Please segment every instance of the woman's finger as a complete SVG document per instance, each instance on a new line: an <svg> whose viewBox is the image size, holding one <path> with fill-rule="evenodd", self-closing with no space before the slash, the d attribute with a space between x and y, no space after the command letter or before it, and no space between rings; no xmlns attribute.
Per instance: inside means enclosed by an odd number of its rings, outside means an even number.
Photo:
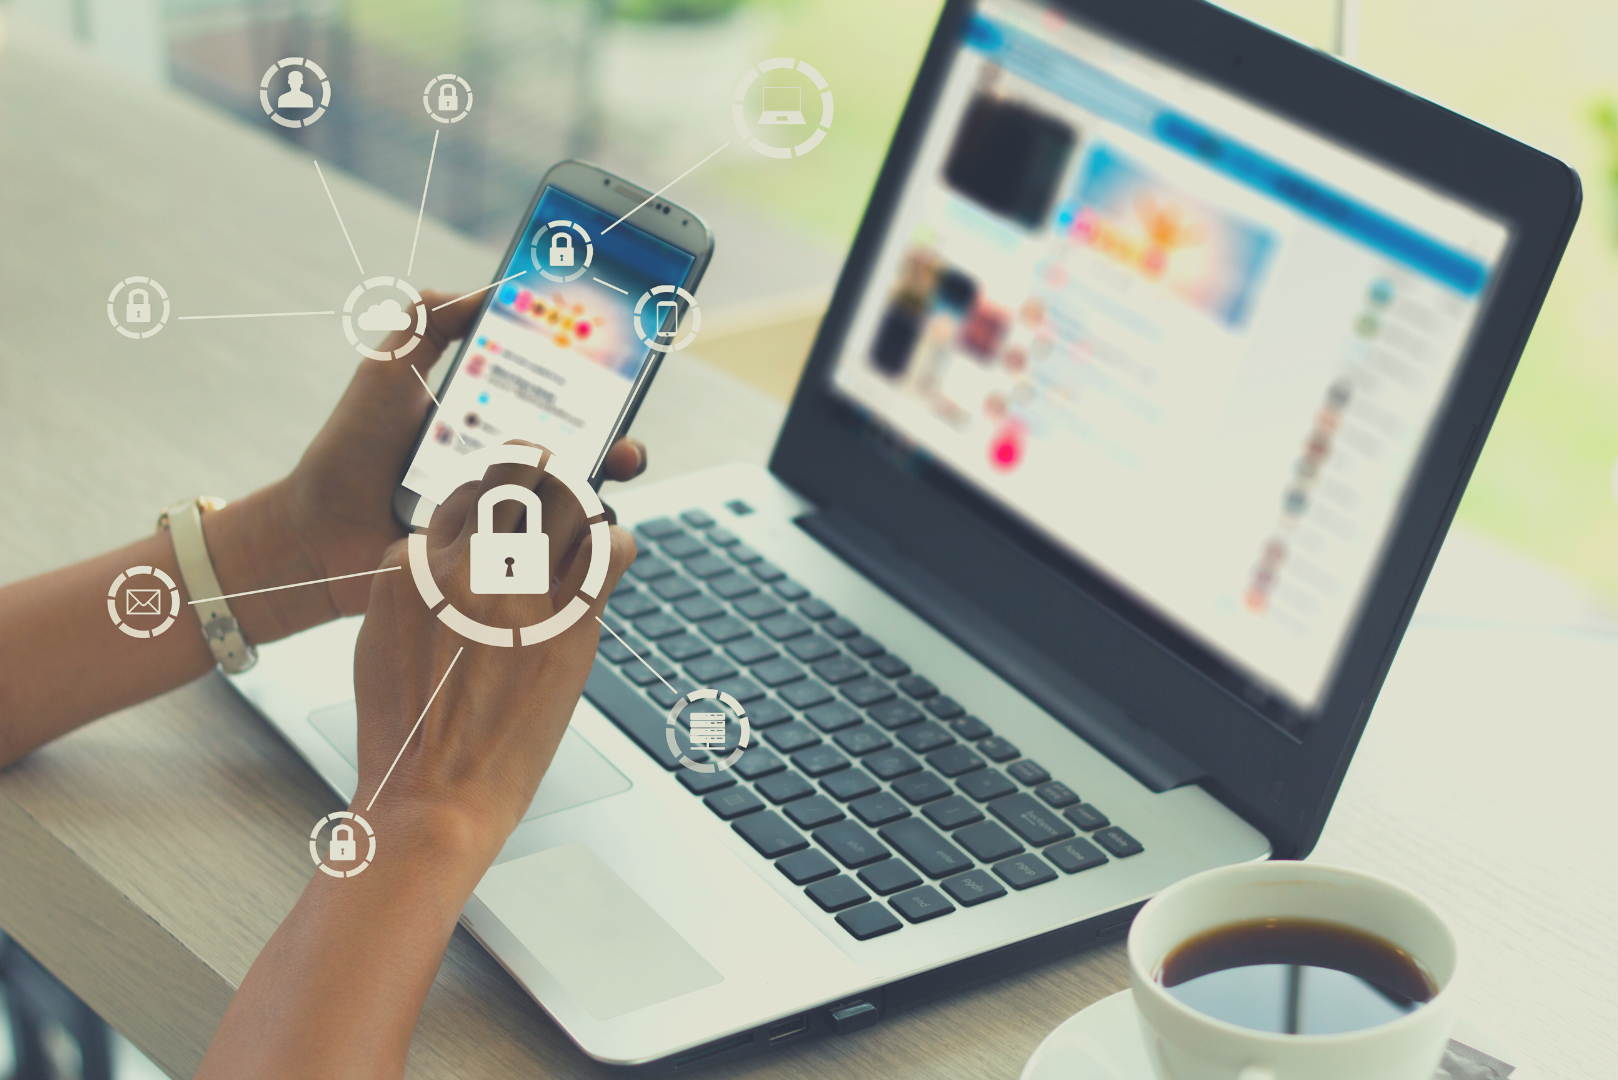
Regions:
<svg viewBox="0 0 1618 1080"><path fill-rule="evenodd" d="M609 450L604 461L603 472L607 478L617 481L626 481L643 474L647 464L647 451L645 445L636 439L620 438Z"/></svg>

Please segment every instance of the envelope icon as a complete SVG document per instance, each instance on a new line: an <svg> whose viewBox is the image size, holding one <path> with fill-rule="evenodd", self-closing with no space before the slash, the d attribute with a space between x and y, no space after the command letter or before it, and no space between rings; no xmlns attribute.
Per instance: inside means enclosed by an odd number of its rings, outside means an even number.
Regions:
<svg viewBox="0 0 1618 1080"><path fill-rule="evenodd" d="M144 614L161 615L161 589L146 589L128 588L126 592L126 615Z"/></svg>

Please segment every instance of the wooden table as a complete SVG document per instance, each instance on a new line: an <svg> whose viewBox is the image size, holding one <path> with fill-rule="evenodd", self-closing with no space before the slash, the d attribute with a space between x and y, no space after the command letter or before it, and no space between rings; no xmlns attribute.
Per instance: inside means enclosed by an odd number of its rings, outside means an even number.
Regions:
<svg viewBox="0 0 1618 1080"><path fill-rule="evenodd" d="M129 84L62 47L15 27L0 64L0 217L6 237L0 252L0 390L8 428L0 485L13 509L0 533L0 580L12 580L109 548L149 528L156 509L191 493L241 494L282 474L317 427L356 361L331 319L172 323L151 341L129 342L110 332L102 309L111 284L135 273L159 278L182 314L339 308L356 272L308 157L182 96ZM1453 912L1474 958L1473 1015L1507 1033L1551 1078L1611 1073L1617 957L1606 786L1615 748L1614 638L1496 624L1501 580L1521 568L1475 541L1447 547L1437 592L1460 602L1428 607L1406 644L1318 854L1385 873L1429 893ZM340 803L219 676L211 676L86 728L0 773L0 924L157 1063L177 1077L192 1073L235 987L308 878L307 824ZM830 1038L703 1074L726 1077L1015 1077L1035 1044L1064 1017L1126 984L1121 945L1114 944L957 995L846 1038ZM417 1029L409 1076L602 1076L478 945L457 931ZM723 461L764 459L783 411L780 402L685 354L665 367L636 425L653 450L648 480ZM416 211L329 171L331 189L369 274L402 272ZM426 221L412 278L453 288L484 282L499 255ZM681 417L727 417L726 425L692 429ZM1531 580L1519 593L1541 598L1547 591Z"/></svg>

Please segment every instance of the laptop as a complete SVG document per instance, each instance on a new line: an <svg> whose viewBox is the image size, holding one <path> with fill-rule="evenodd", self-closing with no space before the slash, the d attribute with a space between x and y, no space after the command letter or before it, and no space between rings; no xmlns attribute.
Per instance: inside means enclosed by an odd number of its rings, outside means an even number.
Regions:
<svg viewBox="0 0 1618 1080"><path fill-rule="evenodd" d="M1221 864L1306 856L1315 843L1578 213L1578 178L1558 161L1215 7L1189 0L949 0L767 469L730 466L619 492L612 500L642 552L615 591L589 686L532 807L464 910L463 923L591 1057L659 1072L698 1067L871 1025L933 995L1124 934L1136 909L1170 883ZM339 795L355 792L352 620L272 645L236 684ZM756 741L729 771L701 774L672 760L664 711L695 687L722 689L746 706ZM690 756L726 752L708 728L695 746L681 728L679 748Z"/></svg>
<svg viewBox="0 0 1618 1080"><path fill-rule="evenodd" d="M759 120L760 125L806 125L801 109L802 88L791 86L766 86L762 88L761 113Z"/></svg>

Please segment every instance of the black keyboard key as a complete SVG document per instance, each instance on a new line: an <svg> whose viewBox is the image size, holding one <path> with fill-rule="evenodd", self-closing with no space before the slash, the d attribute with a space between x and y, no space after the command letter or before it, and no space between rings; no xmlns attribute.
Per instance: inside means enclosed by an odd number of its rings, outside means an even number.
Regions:
<svg viewBox="0 0 1618 1080"><path fill-rule="evenodd" d="M786 643L785 649L804 663L810 663L841 655L839 648L823 636L816 634L810 634L797 637Z"/></svg>
<svg viewBox="0 0 1618 1080"><path fill-rule="evenodd" d="M636 527L637 531L654 540L660 540L683 532L682 528L669 517L660 517L639 523Z"/></svg>
<svg viewBox="0 0 1618 1080"><path fill-rule="evenodd" d="M865 796L850 803L850 810L865 823L874 827L886 824L909 816L910 812L908 808L891 794L885 792Z"/></svg>
<svg viewBox="0 0 1618 1080"><path fill-rule="evenodd" d="M1021 890L1054 880L1057 873L1035 855L1025 854L1008 859L993 866L993 871L1014 889Z"/></svg>
<svg viewBox="0 0 1618 1080"><path fill-rule="evenodd" d="M868 775L857 767L831 773L821 780L821 787L838 800L845 802L875 793L880 790L879 785Z"/></svg>
<svg viewBox="0 0 1618 1080"><path fill-rule="evenodd" d="M788 685L778 692L781 698L789 705L796 709L805 710L832 700L831 692L816 680L810 679Z"/></svg>
<svg viewBox="0 0 1618 1080"><path fill-rule="evenodd" d="M1039 847L1055 841L1068 839L1074 836L1074 832L1058 815L1025 792L996 800L988 805L991 813L1009 826L1031 846Z"/></svg>
<svg viewBox="0 0 1618 1080"><path fill-rule="evenodd" d="M953 912L956 908L931 886L924 886L892 897L888 903L911 923L918 923Z"/></svg>
<svg viewBox="0 0 1618 1080"><path fill-rule="evenodd" d="M1090 803L1082 803L1064 810L1064 816L1077 827L1087 832L1107 827L1110 823L1109 818Z"/></svg>
<svg viewBox="0 0 1618 1080"><path fill-rule="evenodd" d="M751 680L743 676L734 676L727 679L721 680L714 684L713 689L727 693L737 701L744 706L763 697L765 691Z"/></svg>
<svg viewBox="0 0 1618 1080"><path fill-rule="evenodd" d="M680 517L687 524L694 528L703 529L712 527L715 523L712 517L700 509L692 509L682 513Z"/></svg>
<svg viewBox="0 0 1618 1080"><path fill-rule="evenodd" d="M963 776L957 783L959 788L978 802L986 802L1016 792L1018 787L995 769L986 769Z"/></svg>
<svg viewBox="0 0 1618 1080"><path fill-rule="evenodd" d="M626 575L620 577L619 581L614 587L610 595L615 596L635 591L637 587L633 579Z"/></svg>
<svg viewBox="0 0 1618 1080"><path fill-rule="evenodd" d="M752 677L767 687L774 688L805 678L805 672L791 661L784 658L776 658L756 664L751 671Z"/></svg>
<svg viewBox="0 0 1618 1080"><path fill-rule="evenodd" d="M851 821L841 821L836 824L821 828L813 833L814 840L844 864L855 869L889 858L889 851L863 828Z"/></svg>
<svg viewBox="0 0 1618 1080"><path fill-rule="evenodd" d="M680 616L690 622L697 622L723 615L727 609L710 596L703 594L683 600L675 604L675 609Z"/></svg>
<svg viewBox="0 0 1618 1080"><path fill-rule="evenodd" d="M1023 845L1000 825L989 820L955 830L952 836L953 841L963 847L981 862L994 862L1023 851Z"/></svg>
<svg viewBox="0 0 1618 1080"><path fill-rule="evenodd" d="M728 555L738 563L747 564L755 563L761 560L763 556L747 545L739 543L729 546Z"/></svg>
<svg viewBox="0 0 1618 1080"><path fill-rule="evenodd" d="M895 735L907 748L918 754L926 754L946 746L954 745L955 740L936 723L928 720L928 722L901 727Z"/></svg>
<svg viewBox="0 0 1618 1080"><path fill-rule="evenodd" d="M1041 850L1043 855L1065 873L1071 874L1105 864L1108 860L1095 846L1085 839L1078 838L1049 846Z"/></svg>
<svg viewBox="0 0 1618 1080"><path fill-rule="evenodd" d="M623 676L636 685L644 687L659 683L661 679L671 679L678 674L677 670L656 654L649 655L642 653L645 662L633 660L621 669Z"/></svg>
<svg viewBox="0 0 1618 1080"><path fill-rule="evenodd" d="M864 666L852 658L845 655L835 655L812 665L812 669L819 678L830 684L837 685L866 676L866 670Z"/></svg>
<svg viewBox="0 0 1618 1080"><path fill-rule="evenodd" d="M908 864L901 859L889 858L866 867L859 872L858 877L870 889L880 895L888 895L902 890L914 888L922 884L922 880Z"/></svg>
<svg viewBox="0 0 1618 1080"><path fill-rule="evenodd" d="M671 709L683 695L696 688L694 684L684 677L677 677L670 680L667 685L660 681L646 688L646 692L662 709Z"/></svg>
<svg viewBox="0 0 1618 1080"><path fill-rule="evenodd" d="M725 646L726 652L742 664L749 665L778 655L776 648L765 640L749 633L745 636L729 641Z"/></svg>
<svg viewBox="0 0 1618 1080"><path fill-rule="evenodd" d="M634 628L641 637L654 641L681 632L686 628L682 622L670 614L659 612L641 617L633 621Z"/></svg>
<svg viewBox="0 0 1618 1080"><path fill-rule="evenodd" d="M924 719L925 715L910 702L902 699L896 699L877 706L869 710L871 718L888 730L893 730Z"/></svg>
<svg viewBox="0 0 1618 1080"><path fill-rule="evenodd" d="M630 573L640 580L649 581L674 573L674 567L667 562L653 555L642 552L630 567Z"/></svg>
<svg viewBox="0 0 1618 1080"><path fill-rule="evenodd" d="M851 754L860 756L889 748L892 744L890 739L878 729L868 724L861 724L854 727L845 728L836 734L835 739L838 745Z"/></svg>
<svg viewBox="0 0 1618 1080"><path fill-rule="evenodd" d="M660 545L664 554L675 559L683 560L708 551L706 544L688 533L681 532L673 535L662 541Z"/></svg>
<svg viewBox="0 0 1618 1080"><path fill-rule="evenodd" d="M1035 794L1053 808L1061 809L1073 805L1079 801L1079 796L1065 784L1055 781L1051 781L1040 785L1035 788Z"/></svg>
<svg viewBox="0 0 1618 1080"><path fill-rule="evenodd" d="M721 527L712 527L707 530L706 538L710 543L722 547L729 547L738 543L739 539L735 534Z"/></svg>
<svg viewBox="0 0 1618 1080"><path fill-rule="evenodd" d="M950 726L957 736L968 741L975 741L992 736L992 729L977 717L973 716L966 716L951 721Z"/></svg>
<svg viewBox="0 0 1618 1080"><path fill-rule="evenodd" d="M625 619L634 619L655 611L660 610L660 605L653 597L635 590L612 598L609 602L612 611Z"/></svg>
<svg viewBox="0 0 1618 1080"><path fill-rule="evenodd" d="M819 743L821 738L810 728L798 720L789 723L773 726L765 731L764 737L770 744L783 753L789 754Z"/></svg>
<svg viewBox="0 0 1618 1080"><path fill-rule="evenodd" d="M828 604L819 599L809 599L799 604L798 609L804 616L812 620L818 621L833 617L837 613Z"/></svg>
<svg viewBox="0 0 1618 1080"><path fill-rule="evenodd" d="M698 772L682 767L678 774L679 782L695 795L704 795L734 785L737 781L726 772L718 772L708 773ZM665 754L667 749L665 744Z"/></svg>
<svg viewBox="0 0 1618 1080"><path fill-rule="evenodd" d="M982 812L971 802L959 795L955 795L926 805L923 812L927 818L940 828L948 830L984 820Z"/></svg>
<svg viewBox="0 0 1618 1080"><path fill-rule="evenodd" d="M813 794L815 789L808 781L795 772L778 772L757 782L756 789L773 803L779 805ZM744 754L743 761L749 755Z"/></svg>
<svg viewBox="0 0 1618 1080"><path fill-rule="evenodd" d="M1129 834L1117 826L1109 826L1094 833L1092 839L1099 844L1115 857L1124 858L1140 853L1144 850L1143 845Z"/></svg>
<svg viewBox="0 0 1618 1080"><path fill-rule="evenodd" d="M597 663L592 668L585 687L585 696L664 769L686 771L670 753L667 743L666 715L654 707L613 669ZM689 737L683 729L676 728L676 741L683 753L697 761L708 760L707 754L690 746Z"/></svg>
<svg viewBox="0 0 1618 1080"><path fill-rule="evenodd" d="M766 697L748 705L748 715L752 727L761 729L791 719L793 714L774 698Z"/></svg>
<svg viewBox="0 0 1618 1080"><path fill-rule="evenodd" d="M822 731L833 732L862 723L861 715L848 706L840 702L833 701L808 709L805 713L806 718Z"/></svg>
<svg viewBox="0 0 1618 1080"><path fill-rule="evenodd" d="M846 757L831 746L821 745L792 754L792 760L796 767L811 778L818 778L849 767L851 762Z"/></svg>
<svg viewBox="0 0 1618 1080"><path fill-rule="evenodd" d="M1020 750L1003 737L990 737L977 742L977 748L980 753L998 763L1010 761L1020 756Z"/></svg>
<svg viewBox="0 0 1618 1080"><path fill-rule="evenodd" d="M673 574L659 579L651 583L650 589L664 600L672 602L692 597L699 593L699 587L681 575Z"/></svg>
<svg viewBox="0 0 1618 1080"><path fill-rule="evenodd" d="M809 632L811 628L808 622L796 615L789 612L784 612L763 620L759 623L760 629L770 637L778 641L784 641Z"/></svg>
<svg viewBox="0 0 1618 1080"><path fill-rule="evenodd" d="M1007 895L1005 888L986 871L981 869L976 869L948 878L940 882L941 888L965 908Z"/></svg>
<svg viewBox="0 0 1618 1080"><path fill-rule="evenodd" d="M918 805L953 794L949 785L934 774L927 772L919 772L894 781L892 788L913 805Z"/></svg>
<svg viewBox="0 0 1618 1080"><path fill-rule="evenodd" d="M758 591L758 584L737 573L730 573L709 579L706 583L709 589L722 598L733 601L741 597Z"/></svg>
<svg viewBox="0 0 1618 1080"><path fill-rule="evenodd" d="M928 763L946 777L953 778L984 767L984 762L968 746L956 745L926 755Z"/></svg>
<svg viewBox="0 0 1618 1080"><path fill-rule="evenodd" d="M854 637L860 633L858 626L845 618L839 616L835 616L824 623L822 629L831 636L840 640Z"/></svg>
<svg viewBox="0 0 1618 1080"><path fill-rule="evenodd" d="M802 886L839 873L839 868L821 851L811 848L792 855L786 856L776 861L775 865L793 884Z"/></svg>
<svg viewBox="0 0 1618 1080"><path fill-rule="evenodd" d="M921 768L920 763L904 751L897 748L890 750L873 753L862 760L864 766L880 779L888 781L914 773Z"/></svg>
<svg viewBox="0 0 1618 1080"><path fill-rule="evenodd" d="M785 577L785 572L773 564L766 561L761 560L750 565L751 572L762 581L773 582Z"/></svg>
<svg viewBox="0 0 1618 1080"><path fill-rule="evenodd" d="M784 611L784 605L771 596L760 593L747 596L735 603L737 611L749 618L756 620L770 617Z"/></svg>
<svg viewBox="0 0 1618 1080"><path fill-rule="evenodd" d="M870 896L851 878L844 874L813 883L804 890L824 911L833 912L864 903Z"/></svg>
<svg viewBox="0 0 1618 1080"><path fill-rule="evenodd" d="M613 664L621 664L635 659L636 651L610 634L602 634L598 648L601 655Z"/></svg>
<svg viewBox="0 0 1618 1080"><path fill-rule="evenodd" d="M734 568L720 556L709 552L688 559L683 563L686 572L699 579L706 580L732 573Z"/></svg>
<svg viewBox="0 0 1618 1080"><path fill-rule="evenodd" d="M878 655L885 651L883 646L873 638L867 635L860 635L845 642L845 646L849 651L862 658L869 659Z"/></svg>
<svg viewBox="0 0 1618 1080"><path fill-rule="evenodd" d="M731 820L764 808L764 802L750 790L739 787L728 790L715 791L704 799L705 804L723 820Z"/></svg>
<svg viewBox="0 0 1618 1080"><path fill-rule="evenodd" d="M1024 785L1035 786L1043 784L1050 780L1050 774L1042 767L1032 760L1019 761L1008 767L1007 772Z"/></svg>
<svg viewBox="0 0 1618 1080"><path fill-rule="evenodd" d="M784 578L773 583L771 587L784 601L795 602L810 596L809 590L800 584L788 578Z"/></svg>
<svg viewBox="0 0 1618 1080"><path fill-rule="evenodd" d="M807 848L808 842L805 837L773 811L767 811L746 815L733 823L731 827L763 856L770 859Z"/></svg>
<svg viewBox="0 0 1618 1080"><path fill-rule="evenodd" d="M754 745L741 756L731 770L744 779L751 781L780 772L785 769L785 762L767 749Z"/></svg>
<svg viewBox="0 0 1618 1080"><path fill-rule="evenodd" d="M708 685L736 674L737 670L730 662L722 657L710 655L702 657L687 664L686 671L692 679L704 685Z"/></svg>
<svg viewBox="0 0 1618 1080"><path fill-rule="evenodd" d="M840 686L841 693L857 705L864 707L873 706L893 698L895 693L883 680L869 677Z"/></svg>
<svg viewBox="0 0 1618 1080"><path fill-rule="evenodd" d="M886 826L879 830L879 837L899 851L930 878L936 879L973 868L970 859L958 848L925 821L913 817Z"/></svg>
<svg viewBox="0 0 1618 1080"><path fill-rule="evenodd" d="M865 940L900 929L903 925L898 918L884 906L875 902L863 904L839 913L836 917L837 922L858 940Z"/></svg>
<svg viewBox="0 0 1618 1080"><path fill-rule="evenodd" d="M710 644L689 633L682 633L662 640L658 648L673 661L683 663L705 655L711 652Z"/></svg>
<svg viewBox="0 0 1618 1080"><path fill-rule="evenodd" d="M794 823L805 829L814 829L843 819L845 815L842 809L829 799L822 795L813 796L787 803L784 812Z"/></svg>
<svg viewBox="0 0 1618 1080"><path fill-rule="evenodd" d="M889 678L899 678L909 673L911 669L904 661L890 654L881 654L870 661L871 665L881 674Z"/></svg>
<svg viewBox="0 0 1618 1080"><path fill-rule="evenodd" d="M952 698L940 695L927 699L924 703L925 708L940 719L949 720L963 715L965 710Z"/></svg>
<svg viewBox="0 0 1618 1080"><path fill-rule="evenodd" d="M931 681L920 675L913 674L898 679L896 683L901 691L912 697L918 699L929 697L938 693L938 689Z"/></svg>

